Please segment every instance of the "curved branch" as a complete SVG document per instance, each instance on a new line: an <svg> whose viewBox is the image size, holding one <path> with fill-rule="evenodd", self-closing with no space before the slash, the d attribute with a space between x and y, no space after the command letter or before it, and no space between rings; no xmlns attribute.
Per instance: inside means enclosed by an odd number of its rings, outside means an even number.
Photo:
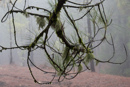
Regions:
<svg viewBox="0 0 130 87"><path fill-rule="evenodd" d="M100 2L93 5L81 6L76 6L68 5L64 5L64 7L71 8L86 8L90 7L97 6L105 1L106 0L104 0L100 1Z"/></svg>
<svg viewBox="0 0 130 87"><path fill-rule="evenodd" d="M92 0L89 2L85 4L81 4L73 2L68 0L67 2L77 5L87 5L91 4Z"/></svg>

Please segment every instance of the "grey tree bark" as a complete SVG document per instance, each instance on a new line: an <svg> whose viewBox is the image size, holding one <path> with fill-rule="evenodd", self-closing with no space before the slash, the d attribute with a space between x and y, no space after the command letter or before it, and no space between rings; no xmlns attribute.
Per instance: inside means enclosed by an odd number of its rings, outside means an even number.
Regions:
<svg viewBox="0 0 130 87"><path fill-rule="evenodd" d="M12 47L12 38L11 25L11 19L9 14L9 24L10 36L10 47ZM13 58L12 53L12 49L10 49L10 60L9 64L13 64ZM10 8L10 5L9 6Z"/></svg>

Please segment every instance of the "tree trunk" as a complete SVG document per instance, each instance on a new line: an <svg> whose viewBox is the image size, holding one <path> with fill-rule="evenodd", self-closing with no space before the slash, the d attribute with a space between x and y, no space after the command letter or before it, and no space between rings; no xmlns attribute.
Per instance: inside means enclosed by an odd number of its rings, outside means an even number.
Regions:
<svg viewBox="0 0 130 87"><path fill-rule="evenodd" d="M87 16L87 23L88 27L89 39L90 42L92 34L91 26L91 22L89 18ZM94 61L95 60L91 60L90 62L90 66L91 72L95 72ZM92 45L91 46L92 48Z"/></svg>
<svg viewBox="0 0 130 87"><path fill-rule="evenodd" d="M10 47L12 47L12 38L11 25L11 19L9 14L9 24L10 36ZM13 64L13 60L12 53L12 49L10 49L10 62L8 63Z"/></svg>
<svg viewBox="0 0 130 87"><path fill-rule="evenodd" d="M33 29L32 24L32 18L30 16L28 22L29 20L29 30L32 31L31 29ZM34 63L33 56L34 55L32 51L30 54L30 58L33 63ZM29 0L28 1L28 7L30 3L30 1ZM30 66L32 66L32 63L30 61ZM31 38L31 32L29 37ZM30 44L32 42L30 38Z"/></svg>

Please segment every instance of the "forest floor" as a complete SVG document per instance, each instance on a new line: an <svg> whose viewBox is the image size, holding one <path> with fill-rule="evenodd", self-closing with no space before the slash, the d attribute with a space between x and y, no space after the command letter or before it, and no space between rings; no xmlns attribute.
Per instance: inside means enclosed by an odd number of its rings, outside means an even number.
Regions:
<svg viewBox="0 0 130 87"><path fill-rule="evenodd" d="M66 80L60 83L56 82L55 82L52 84L45 85L41 85L34 83L33 79L32 78L28 69L28 67L15 66L14 64L13 66L5 65L7 66L3 65L5 66L0 66L0 87L130 87L130 77L115 76L113 75L103 74L87 72L84 72L80 74L75 78L71 80ZM32 67L33 72L36 77L37 80L43 82L41 81L45 81L51 79L51 77L49 75L43 74L43 72L38 71L36 68ZM53 70L49 68L48 68L48 70Z"/></svg>

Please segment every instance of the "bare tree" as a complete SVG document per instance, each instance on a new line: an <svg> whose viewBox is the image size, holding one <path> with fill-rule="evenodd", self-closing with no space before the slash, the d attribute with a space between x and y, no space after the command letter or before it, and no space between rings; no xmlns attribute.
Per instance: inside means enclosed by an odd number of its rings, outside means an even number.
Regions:
<svg viewBox="0 0 130 87"><path fill-rule="evenodd" d="M12 47L12 37L11 24L11 19L9 15L9 23L10 35L10 47ZM10 64L13 64L13 58L12 53L12 49L10 49Z"/></svg>
<svg viewBox="0 0 130 87"><path fill-rule="evenodd" d="M11 18L9 14L9 23L10 35L10 47L12 47L12 37L11 24ZM10 49L10 64L13 64L13 60L12 49ZM9 7L10 9L10 5L9 3Z"/></svg>
<svg viewBox="0 0 130 87"><path fill-rule="evenodd" d="M9 14L9 28L10 32L9 30L10 34L10 47L12 47L12 37L11 24L11 18ZM9 10L10 8L10 4L8 4L8 0L1 0L0 3L1 6L5 8L7 4ZM10 49L10 59L9 64L13 64L13 60L12 49Z"/></svg>
<svg viewBox="0 0 130 87"><path fill-rule="evenodd" d="M91 26L91 22L88 16L87 19L87 23L88 27L87 30L88 28L89 38L88 36L90 42L91 40L92 33ZM90 66L91 72L95 72L94 61L95 60L91 60L90 62ZM89 0L85 1L87 3L89 2L87 1ZM89 46L92 48L92 45Z"/></svg>
<svg viewBox="0 0 130 87"><path fill-rule="evenodd" d="M107 39L106 35L108 26L111 24L112 20L108 20L105 13L103 5L104 0L100 0L99 2L92 4L93 0L87 1L89 2L85 4L83 3L81 4L75 1L75 2L67 0L53 0L54 4L49 3L54 7L50 10L43 8L44 7L28 6L26 8L26 0L23 9L20 9L16 7L17 1L19 0L15 0L14 2L9 1L12 5L12 9L7 12L4 16L1 21L2 22L6 21L6 17L10 14L12 15L12 20L14 32L14 38L16 46L14 47L9 48L1 46L1 51L6 49L17 49L26 50L28 51L27 60L28 67L33 78L35 83L42 84L48 84L52 82L57 74L58 78L59 83L65 79L69 80L74 78L80 73L87 70L90 70L88 64L91 60L95 60L97 65L100 62L105 63L120 64L125 63L126 59L122 62L121 63L117 63L111 62L111 60L114 56L115 52L115 49L112 34L111 37L111 42L107 40ZM17 34L15 24L15 20L14 13L20 13L26 16L27 17L31 16L35 16L37 24L38 24L40 33L34 38L33 42L28 45L20 46L17 41L16 34ZM50 72L43 70L38 67L31 61L30 56L31 58L30 53L35 51L38 49L42 49L45 54L46 54L47 58L54 69L55 70L54 72ZM89 36L88 34L84 34L84 36L81 28L83 27L77 27L77 22L83 20L89 12L90 12L95 8L97 9L96 13L100 15L97 16L89 15L93 22L96 27L94 27L92 33L91 38L90 40L86 39L83 39ZM106 61L99 60L99 59L94 56L93 51L95 49L104 41L109 42L107 43L113 47L113 55ZM31 69L29 61L30 63L38 69L47 74L49 73L52 74L53 79L49 82L45 82L41 83L36 80ZM69 31L73 30L76 33L73 39L68 34L67 35L65 30L66 20L63 20L61 16L61 11L65 11L64 12L69 23L72 27ZM50 44L53 34L56 34L59 39L60 44L61 48L58 49L54 47L54 44ZM75 10L76 11L81 15L74 18L73 14L69 11L70 8ZM36 9L37 11L41 10L45 11L46 15L44 14L35 13L28 11L32 9ZM103 35L100 39L96 39L96 38L100 31L103 31ZM49 29L53 29L55 31L51 34L49 34ZM98 44L92 47L91 46L94 42L98 42ZM73 72L72 71L75 67L77 71ZM86 68L82 67L82 65L86 65ZM126 50L125 46L124 45L125 52ZM76 39L76 42L74 41L73 40ZM126 51L126 56L127 56L127 52ZM54 54L52 56L51 52L52 53Z"/></svg>

